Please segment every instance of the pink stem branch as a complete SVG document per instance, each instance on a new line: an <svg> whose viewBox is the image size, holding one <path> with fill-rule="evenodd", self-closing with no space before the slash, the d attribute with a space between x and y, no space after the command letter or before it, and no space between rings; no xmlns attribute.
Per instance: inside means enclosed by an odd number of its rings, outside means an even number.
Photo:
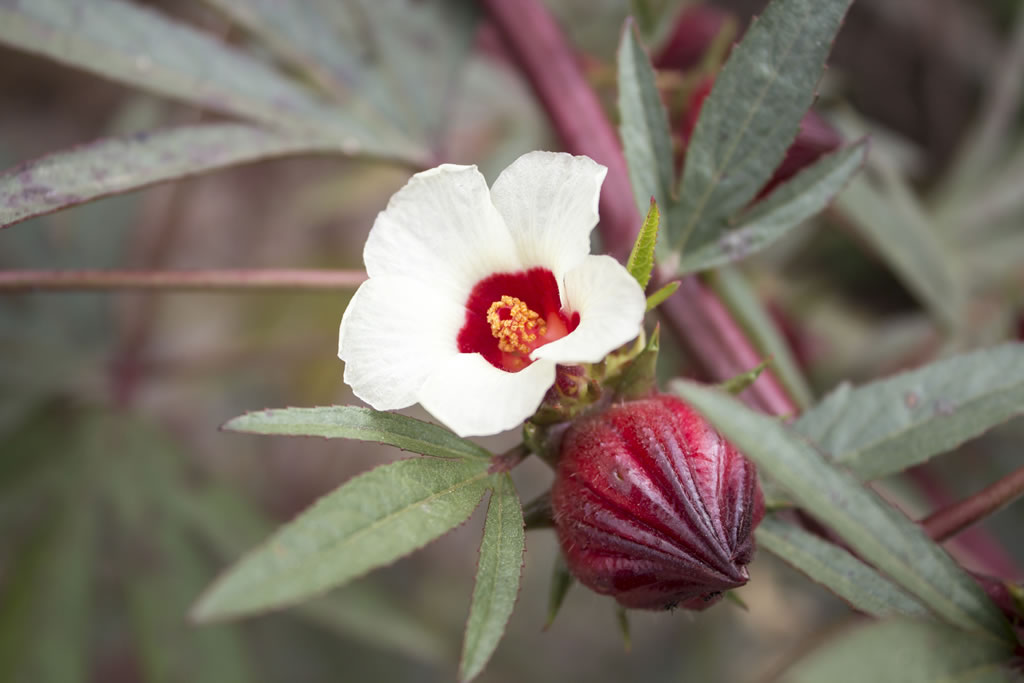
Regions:
<svg viewBox="0 0 1024 683"><path fill-rule="evenodd" d="M964 499L941 509L921 521L921 525L929 536L938 541L942 541L948 539L972 525L984 519L1024 494L1024 467L1021 467L987 487Z"/></svg>

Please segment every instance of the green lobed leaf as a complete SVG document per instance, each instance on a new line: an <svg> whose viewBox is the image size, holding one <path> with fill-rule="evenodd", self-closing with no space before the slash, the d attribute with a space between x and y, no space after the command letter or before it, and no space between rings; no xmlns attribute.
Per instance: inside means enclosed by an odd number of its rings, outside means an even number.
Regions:
<svg viewBox="0 0 1024 683"><path fill-rule="evenodd" d="M505 473L496 477L488 508L480 551L478 570L463 645L459 678L463 681L472 680L483 670L501 639L518 597L525 545L525 533L522 507L510 476Z"/></svg>
<svg viewBox="0 0 1024 683"><path fill-rule="evenodd" d="M863 480L872 480L894 474L954 448L1015 416L1024 414L1024 344L1013 343L956 356L854 388L843 383L817 405L803 414L792 427L811 440L825 454L846 467Z"/></svg>
<svg viewBox="0 0 1024 683"><path fill-rule="evenodd" d="M840 216L879 253L894 273L935 318L951 328L960 324L966 296L954 256L936 226L895 170L883 164L872 166L874 182L865 173L853 179L835 201L834 206Z"/></svg>
<svg viewBox="0 0 1024 683"><path fill-rule="evenodd" d="M398 414L354 406L330 406L326 407L272 409L249 413L235 418L222 425L224 430L250 433L354 439L384 443L408 451L436 457L481 460L489 460L491 455L487 450L466 439L460 437L443 427Z"/></svg>
<svg viewBox="0 0 1024 683"><path fill-rule="evenodd" d="M297 603L341 585L377 567L384 566L425 545L465 521L476 508L490 483L487 460L443 460L414 458L379 467L354 478L320 500L273 535L265 544L255 549L219 578L199 600L192 610L192 618L202 621L230 618Z"/></svg>
<svg viewBox="0 0 1024 683"><path fill-rule="evenodd" d="M277 0L203 0L210 6L257 37L285 62L304 72L313 82L342 101L350 98L353 93L363 96L373 89L373 85L365 79L366 66L361 65L357 53L360 46L345 42L321 0L307 0L301 3L282 3Z"/></svg>
<svg viewBox="0 0 1024 683"><path fill-rule="evenodd" d="M0 174L0 227L6 227L23 220L100 198L233 165L289 155L345 151L336 140L324 136L298 132L274 131L244 124L210 123L121 137L103 139L27 162Z"/></svg>
<svg viewBox="0 0 1024 683"><path fill-rule="evenodd" d="M741 260L768 247L787 233L825 208L863 165L867 150L867 143L862 141L825 156L776 189L747 212L729 223L722 223L717 231L707 231L699 244L692 243L679 262L677 273L699 272ZM739 223L740 227L732 228L734 223Z"/></svg>
<svg viewBox="0 0 1024 683"><path fill-rule="evenodd" d="M684 168L678 191L680 203L679 221L672 221L663 247L670 252L682 252L685 246L702 246L717 239L721 224L749 203L783 160L785 152L797 134L800 121L811 106L832 41L852 0L774 0L751 26L743 39L732 51L703 105L686 153Z"/></svg>
<svg viewBox="0 0 1024 683"><path fill-rule="evenodd" d="M655 82L653 69L647 54L639 42L633 22L629 19L624 27L618 51L618 104L621 117L620 131L632 185L638 209L643 212L653 198L667 213L673 200L674 170L673 149L667 115Z"/></svg>
<svg viewBox="0 0 1024 683"><path fill-rule="evenodd" d="M757 547L767 550L840 597L856 610L880 618L903 616L922 619L931 618L930 612L915 599L844 549L800 528L769 514L756 529Z"/></svg>
<svg viewBox="0 0 1024 683"><path fill-rule="evenodd" d="M802 409L810 406L813 401L813 394L788 342L760 299L759 294L740 270L729 266L716 269L706 276L708 283L736 317L753 342L760 353L771 358L771 366L786 390Z"/></svg>
<svg viewBox="0 0 1024 683"><path fill-rule="evenodd" d="M368 581L360 581L295 607L293 616L348 639L354 639L377 648L428 661L441 661L448 652L448 644L432 625L417 617L392 594ZM176 496L172 503L189 528L211 547L220 560L227 562L272 533L274 525L267 515L237 491L224 487L208 487L203 490Z"/></svg>
<svg viewBox="0 0 1024 683"><path fill-rule="evenodd" d="M1015 679L1006 668L1010 655L1008 646L940 623L896 619L887 621L863 623L846 630L801 660L778 680L785 683L861 683L868 681L883 683L1008 683Z"/></svg>
<svg viewBox="0 0 1024 683"><path fill-rule="evenodd" d="M278 0L204 0L265 42L283 61L301 71L342 105L364 111L370 109L397 130L408 131L415 139L427 141L437 137L449 111L451 92L462 71L476 29L477 4L460 0L434 0L424 3L413 0L376 0L372 2L344 3L333 0L305 0L300 3L283 3Z"/></svg>
<svg viewBox="0 0 1024 683"><path fill-rule="evenodd" d="M356 115L339 107L330 107L297 84L261 62L189 26L147 8L118 0L34 0L27 2L0 1L0 43L49 58L149 92L189 102L209 110L274 125L329 135L354 153L381 155L420 161L425 154L400 133L377 118Z"/></svg>
<svg viewBox="0 0 1024 683"><path fill-rule="evenodd" d="M652 196L650 203L650 208L644 220L627 262L626 268L644 290L650 281L654 265L654 256L657 239L660 217L657 203Z"/></svg>
<svg viewBox="0 0 1024 683"><path fill-rule="evenodd" d="M651 311L666 300L679 289L681 283L677 280L666 284L647 297L646 311Z"/></svg>
<svg viewBox="0 0 1024 683"><path fill-rule="evenodd" d="M837 532L857 554L883 572L950 624L969 630L984 632L999 639L1012 638L1005 620L977 583L915 524L848 473L831 465L793 429L776 419L756 413L728 394L687 381L675 380L671 389L690 403L759 467L761 473L781 485L806 512Z"/></svg>

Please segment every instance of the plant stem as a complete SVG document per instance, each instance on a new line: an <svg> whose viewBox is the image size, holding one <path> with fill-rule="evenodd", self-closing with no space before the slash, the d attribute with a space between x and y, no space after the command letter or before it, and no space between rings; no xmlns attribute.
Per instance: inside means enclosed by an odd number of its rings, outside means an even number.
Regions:
<svg viewBox="0 0 1024 683"><path fill-rule="evenodd" d="M921 521L921 525L930 537L940 542L952 537L969 526L984 519L1024 494L1024 467L1021 467L989 486L963 500L941 509Z"/></svg>
<svg viewBox="0 0 1024 683"><path fill-rule="evenodd" d="M525 444L521 443L501 454L493 456L491 465L489 469L490 474L509 472L521 463L524 459L530 455L530 451Z"/></svg>
<svg viewBox="0 0 1024 683"><path fill-rule="evenodd" d="M141 294L122 300L118 328L118 339L110 367L110 393L120 407L128 407L136 396L140 381L139 362L149 343L153 329L161 314L161 301ZM136 231L130 238L128 264L147 270L154 270L164 265L179 235L179 226L184 216L188 187L180 182L152 193L143 213L151 219L139 223L149 228ZM188 107L177 110L175 118L184 123L200 123L206 115L202 109ZM225 40L230 36L232 25L218 20L211 28L213 33Z"/></svg>
<svg viewBox="0 0 1024 683"><path fill-rule="evenodd" d="M975 526L957 534L948 548L952 554L963 558L983 573L994 576L1016 576L1019 572L1016 563L1002 542L993 535L990 530L982 526ZM932 510L944 509L956 503L957 499L928 462L906 470L905 474L930 504Z"/></svg>
<svg viewBox="0 0 1024 683"><path fill-rule="evenodd" d="M366 279L366 273L359 271L301 269L238 269L232 270L18 270L0 271L0 293L10 292L72 290L76 291L97 290L205 290L335 289L355 288Z"/></svg>
<svg viewBox="0 0 1024 683"><path fill-rule="evenodd" d="M540 0L480 0L543 105L568 151L588 155L609 168L600 199L601 233L606 251L622 260L627 256L642 220L631 189L626 161L616 133L580 68L577 58L557 23ZM712 381L722 381L755 367L762 358L730 313L713 293L694 276L683 278L681 289L661 306L660 311L671 329L689 348ZM793 414L798 409L772 372L767 371L741 396L749 405L774 414ZM661 285L673 276L669 273L662 273Z"/></svg>
<svg viewBox="0 0 1024 683"><path fill-rule="evenodd" d="M550 492L549 490L523 505L524 525L527 530L550 528L554 526Z"/></svg>

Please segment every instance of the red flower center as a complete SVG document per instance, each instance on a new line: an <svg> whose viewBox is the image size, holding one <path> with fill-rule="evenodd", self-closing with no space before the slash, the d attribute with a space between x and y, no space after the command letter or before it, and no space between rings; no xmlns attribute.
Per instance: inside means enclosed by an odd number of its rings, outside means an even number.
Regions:
<svg viewBox="0 0 1024 683"><path fill-rule="evenodd" d="M458 350L463 353L479 353L495 367L510 372L517 372L531 364L530 353L535 349L565 336L579 325L579 313L567 313L562 308L556 279L550 270L540 267L514 273L504 273L492 275L477 283L467 298L465 322L457 337Z"/></svg>

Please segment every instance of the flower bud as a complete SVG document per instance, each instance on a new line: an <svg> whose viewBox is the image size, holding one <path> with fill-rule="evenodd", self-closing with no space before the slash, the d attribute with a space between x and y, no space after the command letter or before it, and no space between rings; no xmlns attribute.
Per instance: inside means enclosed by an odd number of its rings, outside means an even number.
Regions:
<svg viewBox="0 0 1024 683"><path fill-rule="evenodd" d="M652 609L683 608L701 610L718 600L724 591L744 585L748 579L747 566L754 553L753 530L764 516L764 503L754 465L714 430L707 421L679 398L662 395L617 405L600 414L577 421L564 436L552 495L553 519L569 569L579 581L598 593L610 595L627 608Z"/></svg>

